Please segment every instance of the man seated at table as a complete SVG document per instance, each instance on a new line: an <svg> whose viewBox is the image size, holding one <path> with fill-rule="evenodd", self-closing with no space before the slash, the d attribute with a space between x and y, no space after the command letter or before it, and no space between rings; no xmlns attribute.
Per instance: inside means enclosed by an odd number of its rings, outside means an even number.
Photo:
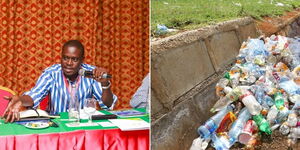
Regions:
<svg viewBox="0 0 300 150"><path fill-rule="evenodd" d="M145 108L150 106L147 106L149 102L150 97L149 93L150 95L150 85L149 87L150 81L150 74L148 73L144 78L141 85L132 97L130 101L130 103L131 107L136 108Z"/></svg>
<svg viewBox="0 0 300 150"><path fill-rule="evenodd" d="M81 108L83 108L84 100L88 98L94 97L98 102L102 109L113 109L114 105L117 101L117 97L113 94L110 88L111 84L108 78L104 78L103 75L109 73L106 69L89 65L83 63L84 57L84 47L79 40L70 40L64 44L62 48L61 59L61 63L53 65L45 69L42 74L37 81L36 85L31 90L26 92L21 96L17 96L7 97L6 99L11 101L5 111L4 116L6 118L6 122L12 122L15 120L19 120L19 112L22 106L26 107L30 107L37 108L45 96L50 95L50 101L48 104L47 110L50 114L57 115L61 112L66 112L68 108L68 103L71 98L71 90L75 88L75 94L79 103ZM89 77L79 76L79 70L82 69L92 71L92 76L88 78Z"/></svg>

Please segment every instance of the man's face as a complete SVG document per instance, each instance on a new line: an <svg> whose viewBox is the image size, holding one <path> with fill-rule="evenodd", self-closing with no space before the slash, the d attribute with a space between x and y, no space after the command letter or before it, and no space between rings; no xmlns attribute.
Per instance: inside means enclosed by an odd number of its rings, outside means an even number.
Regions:
<svg viewBox="0 0 300 150"><path fill-rule="evenodd" d="M67 47L65 47L62 52L61 64L64 75L69 78L76 77L80 68L80 66L83 60L83 57L81 56L81 52L78 48L71 46Z"/></svg>

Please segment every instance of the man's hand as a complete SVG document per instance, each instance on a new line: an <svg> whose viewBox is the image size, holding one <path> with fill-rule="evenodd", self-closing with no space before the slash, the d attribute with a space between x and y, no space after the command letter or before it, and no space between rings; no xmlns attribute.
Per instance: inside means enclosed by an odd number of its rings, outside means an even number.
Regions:
<svg viewBox="0 0 300 150"><path fill-rule="evenodd" d="M107 78L102 78L102 75L106 73L108 73L107 69L101 68L102 67L98 67L94 69L93 72L93 77L96 81L100 82L103 86L107 86L109 83L108 81L110 80Z"/></svg>
<svg viewBox="0 0 300 150"><path fill-rule="evenodd" d="M108 78L102 78L102 75L106 73L108 73L107 69L101 68L102 67L98 67L93 70L93 77L96 81L101 83L102 89L103 90L102 97L102 102L108 107L110 107L112 105L113 101L113 95L110 88L110 83ZM107 88L104 88L105 87Z"/></svg>
<svg viewBox="0 0 300 150"><path fill-rule="evenodd" d="M22 100L21 102L20 97L15 95L16 96L6 97L6 96L3 98L10 101L4 113L4 118L6 118L5 122L12 122L16 120L19 120L20 118L19 114L20 110L22 107Z"/></svg>

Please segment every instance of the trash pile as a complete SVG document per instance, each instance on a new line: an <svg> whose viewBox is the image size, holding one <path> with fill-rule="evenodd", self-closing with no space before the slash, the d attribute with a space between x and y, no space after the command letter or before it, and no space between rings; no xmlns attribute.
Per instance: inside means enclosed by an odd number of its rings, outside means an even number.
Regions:
<svg viewBox="0 0 300 150"><path fill-rule="evenodd" d="M201 146L200 149L205 149L211 142L211 146L218 150L228 149L236 143L245 144L244 149L252 149L262 138L266 138L271 135L274 130L279 130L282 135L288 136L287 142L289 147L297 143L297 139L300 138L300 46L300 38L289 38L279 35L277 36L273 35L270 37L263 37L255 39L249 39L243 43L234 65L219 81L216 86L216 93L220 98L210 110L215 114L197 129L199 135L198 142Z"/></svg>

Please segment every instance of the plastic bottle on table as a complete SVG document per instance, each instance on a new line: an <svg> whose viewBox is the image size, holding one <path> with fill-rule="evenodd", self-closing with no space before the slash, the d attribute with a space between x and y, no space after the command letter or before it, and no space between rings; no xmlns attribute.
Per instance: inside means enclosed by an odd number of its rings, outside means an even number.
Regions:
<svg viewBox="0 0 300 150"><path fill-rule="evenodd" d="M242 131L244 126L249 119L250 119L251 115L248 110L247 108L243 108L240 112L240 113L237 120L235 121L231 127L231 128L228 133L230 144L230 146L234 144L238 139L238 137Z"/></svg>
<svg viewBox="0 0 300 150"><path fill-rule="evenodd" d="M249 111L251 115L256 115L260 114L260 113L262 109L261 105L257 102L255 98L249 90L245 90L244 89L243 94L240 98L245 106L246 106Z"/></svg>
<svg viewBox="0 0 300 150"><path fill-rule="evenodd" d="M202 125L198 128L198 133L202 138L206 139L210 138L211 134L217 129L220 123L224 117L227 113L233 110L233 107L230 105L224 108L216 114L213 116Z"/></svg>
<svg viewBox="0 0 300 150"><path fill-rule="evenodd" d="M269 122L260 114L253 116L253 119L259 128L260 131L264 132L269 135L273 132L271 131Z"/></svg>

